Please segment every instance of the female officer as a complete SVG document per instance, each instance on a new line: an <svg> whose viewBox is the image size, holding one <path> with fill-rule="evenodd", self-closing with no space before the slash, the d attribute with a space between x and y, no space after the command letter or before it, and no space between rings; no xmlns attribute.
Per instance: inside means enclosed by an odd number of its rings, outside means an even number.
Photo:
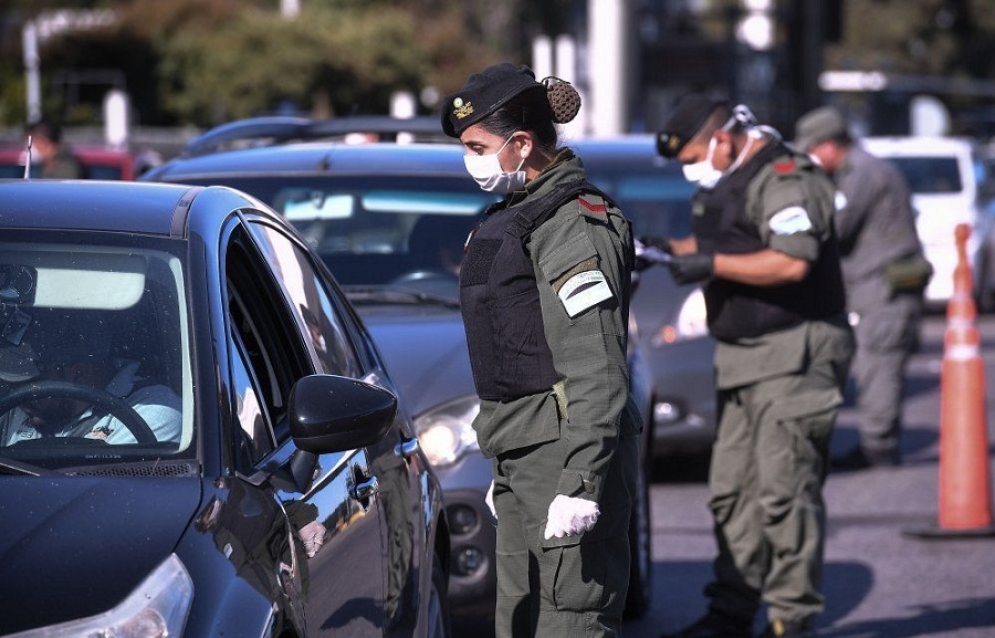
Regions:
<svg viewBox="0 0 995 638"><path fill-rule="evenodd" d="M555 124L571 121L580 107L580 98L569 84L553 78L538 83L529 67L503 63L470 76L461 90L444 101L442 129L464 144L466 168L482 189L504 195L469 238L460 277L460 297L476 389L482 401L474 426L483 455L493 459L492 507L498 520L496 636L618 636L628 581L629 554L627 530L636 477L638 420L629 396L626 357L630 278L634 258L629 223L607 197L586 181L583 165L570 149L559 148Z"/></svg>

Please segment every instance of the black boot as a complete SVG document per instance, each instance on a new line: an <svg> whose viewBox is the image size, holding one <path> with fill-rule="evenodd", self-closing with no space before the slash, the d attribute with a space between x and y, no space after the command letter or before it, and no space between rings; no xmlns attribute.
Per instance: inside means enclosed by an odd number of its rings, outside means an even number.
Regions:
<svg viewBox="0 0 995 638"><path fill-rule="evenodd" d="M674 633L663 633L659 638L752 638L751 622L711 611L698 620Z"/></svg>
<svg viewBox="0 0 995 638"><path fill-rule="evenodd" d="M809 621L787 621L773 618L759 638L815 638L815 632Z"/></svg>

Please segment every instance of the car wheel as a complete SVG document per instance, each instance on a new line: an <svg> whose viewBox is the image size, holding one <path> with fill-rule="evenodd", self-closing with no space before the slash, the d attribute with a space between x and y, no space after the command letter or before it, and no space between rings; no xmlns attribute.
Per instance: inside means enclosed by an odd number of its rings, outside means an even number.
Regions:
<svg viewBox="0 0 995 638"><path fill-rule="evenodd" d="M452 634L450 622L450 614L448 598L448 578L443 569L441 561L437 554L433 562L432 583L427 618L427 638L451 638Z"/></svg>
<svg viewBox="0 0 995 638"><path fill-rule="evenodd" d="M652 580L651 525L649 483L649 472L645 469L649 456L644 459L644 471L638 472L636 501L633 508L629 528L630 560L630 575L625 609L624 614L626 618L635 619L642 618L650 608L652 597Z"/></svg>

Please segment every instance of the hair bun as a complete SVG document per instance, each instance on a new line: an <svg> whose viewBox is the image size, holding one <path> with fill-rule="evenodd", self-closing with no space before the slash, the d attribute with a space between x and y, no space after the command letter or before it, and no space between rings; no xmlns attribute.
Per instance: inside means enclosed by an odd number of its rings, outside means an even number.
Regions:
<svg viewBox="0 0 995 638"><path fill-rule="evenodd" d="M555 77L547 77L541 82L545 85L548 100L553 114L553 121L558 124L562 124L572 121L579 111L581 104L581 99L579 94L572 84L568 82Z"/></svg>

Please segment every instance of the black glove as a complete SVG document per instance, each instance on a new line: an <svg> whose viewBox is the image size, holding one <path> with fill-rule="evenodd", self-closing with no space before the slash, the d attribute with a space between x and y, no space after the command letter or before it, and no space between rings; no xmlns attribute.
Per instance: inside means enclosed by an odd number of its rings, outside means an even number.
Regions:
<svg viewBox="0 0 995 638"><path fill-rule="evenodd" d="M713 274L713 255L709 253L691 253L680 255L674 255L667 263L673 278L678 284L691 284L711 278Z"/></svg>
<svg viewBox="0 0 995 638"><path fill-rule="evenodd" d="M670 243L667 238L654 236L644 236L635 239L635 251L636 255L633 269L638 273L656 264L663 262L665 256L668 260L671 249Z"/></svg>
<svg viewBox="0 0 995 638"><path fill-rule="evenodd" d="M645 247L654 247L666 253L671 253L671 247L669 239L665 237L646 235L637 238L637 241Z"/></svg>

